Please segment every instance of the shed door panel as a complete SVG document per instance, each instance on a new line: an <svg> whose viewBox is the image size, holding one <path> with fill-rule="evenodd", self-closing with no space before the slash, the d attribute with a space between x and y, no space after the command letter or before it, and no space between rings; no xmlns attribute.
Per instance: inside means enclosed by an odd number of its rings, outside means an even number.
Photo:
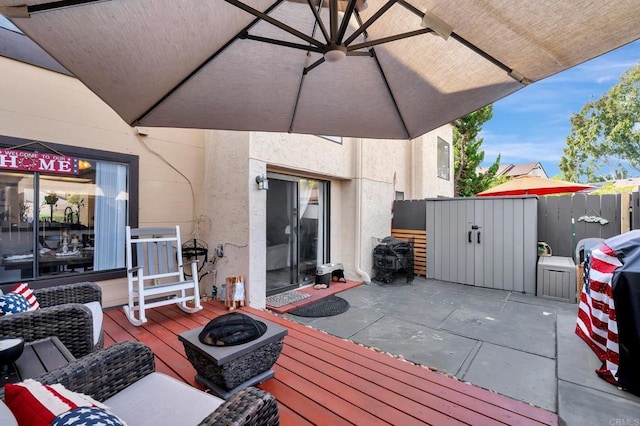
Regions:
<svg viewBox="0 0 640 426"><path fill-rule="evenodd" d="M537 249L537 200L532 198L528 199L506 199L460 199L427 201L427 277L442 280L484 287L535 294L535 273Z"/></svg>

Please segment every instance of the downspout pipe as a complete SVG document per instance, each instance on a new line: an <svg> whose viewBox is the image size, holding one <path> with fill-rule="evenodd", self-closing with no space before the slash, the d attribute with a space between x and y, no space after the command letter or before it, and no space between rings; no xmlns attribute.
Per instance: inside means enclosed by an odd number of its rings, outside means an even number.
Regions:
<svg viewBox="0 0 640 426"><path fill-rule="evenodd" d="M356 272L362 277L364 284L368 285L371 284L371 279L368 273L362 269L362 257L361 253L362 247L361 241L362 237L362 206L363 198L362 189L363 169L362 165L363 161L363 151L362 146L363 142L362 138L359 138L356 146L356 183L357 187L356 202L356 245L355 249L356 259Z"/></svg>

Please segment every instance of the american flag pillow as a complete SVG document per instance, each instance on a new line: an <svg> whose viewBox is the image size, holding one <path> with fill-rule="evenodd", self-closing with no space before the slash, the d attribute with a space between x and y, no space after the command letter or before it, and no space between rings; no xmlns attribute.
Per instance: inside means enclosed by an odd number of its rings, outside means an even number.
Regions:
<svg viewBox="0 0 640 426"><path fill-rule="evenodd" d="M30 311L30 306L26 299L22 295L14 293L8 293L8 294L0 296L0 316L8 315L12 315L24 312Z"/></svg>
<svg viewBox="0 0 640 426"><path fill-rule="evenodd" d="M49 426L54 419L61 414L79 407L97 407L106 409L106 406L86 395L70 391L60 384L45 385L32 379L28 379L20 383L5 385L5 402L20 425L38 426L43 425Z"/></svg>
<svg viewBox="0 0 640 426"><path fill-rule="evenodd" d="M88 426L92 425L99 426L127 426L124 422L116 416L105 409L94 407L79 407L58 416L51 422L51 426Z"/></svg>
<svg viewBox="0 0 640 426"><path fill-rule="evenodd" d="M32 290L27 283L18 283L10 292L15 293L22 295L26 299L30 306L29 311L37 310L41 308Z"/></svg>

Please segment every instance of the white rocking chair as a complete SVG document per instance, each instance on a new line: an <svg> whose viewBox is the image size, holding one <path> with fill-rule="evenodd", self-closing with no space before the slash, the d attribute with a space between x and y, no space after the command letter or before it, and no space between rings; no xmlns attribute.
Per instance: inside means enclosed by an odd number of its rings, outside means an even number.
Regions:
<svg viewBox="0 0 640 426"><path fill-rule="evenodd" d="M191 279L185 279L179 226L172 228L133 228L126 226L126 248L128 295L128 305L122 307L129 320L133 325L138 326L148 322L144 310L156 307L175 303L184 311L190 313L196 312L202 309L200 302L197 267L196 262L191 262ZM186 303L192 301L192 306ZM134 311L138 311L137 318Z"/></svg>

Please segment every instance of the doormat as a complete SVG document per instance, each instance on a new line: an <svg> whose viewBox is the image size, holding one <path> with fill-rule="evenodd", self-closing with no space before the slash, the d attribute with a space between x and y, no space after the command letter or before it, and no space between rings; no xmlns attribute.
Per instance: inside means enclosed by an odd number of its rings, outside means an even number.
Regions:
<svg viewBox="0 0 640 426"><path fill-rule="evenodd" d="M346 312L350 306L348 301L334 295L332 295L290 311L289 314L305 317L324 317L337 315Z"/></svg>
<svg viewBox="0 0 640 426"><path fill-rule="evenodd" d="M266 298L266 304L269 306L278 308L286 305L291 304L310 297L310 295L294 290L289 291L273 295Z"/></svg>

